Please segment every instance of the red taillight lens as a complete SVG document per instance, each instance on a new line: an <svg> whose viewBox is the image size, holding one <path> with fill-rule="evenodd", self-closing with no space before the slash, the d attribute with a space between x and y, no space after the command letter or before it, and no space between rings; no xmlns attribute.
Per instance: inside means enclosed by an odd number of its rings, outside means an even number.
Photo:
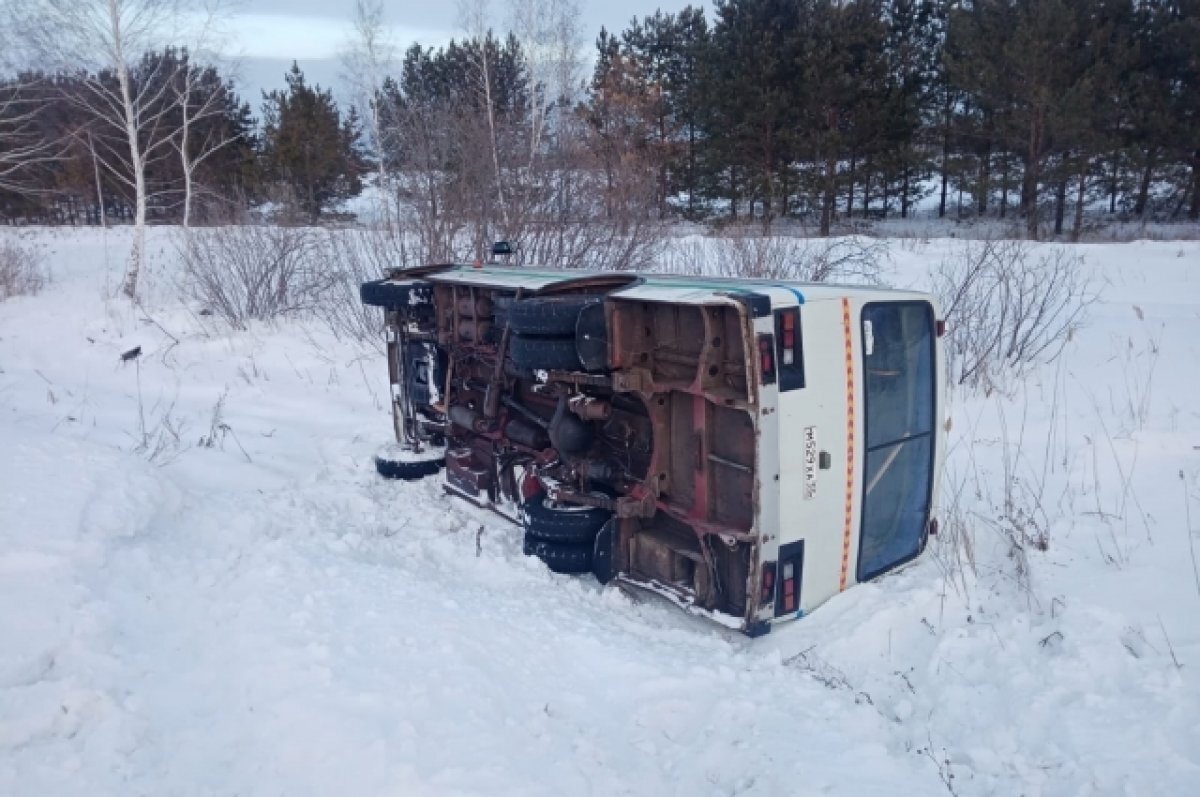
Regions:
<svg viewBox="0 0 1200 797"><path fill-rule="evenodd" d="M758 341L759 345L760 365L762 376L764 383L768 383L774 380L775 370L773 343L772 337L768 335L764 335L759 337Z"/></svg>
<svg viewBox="0 0 1200 797"><path fill-rule="evenodd" d="M798 374L792 374L800 363L801 356L800 349L801 341L799 323L799 311L793 308L777 311L775 328L779 344L777 367L780 369L781 389L791 389L802 386L803 382L802 372ZM782 382L789 374L800 379L791 378L791 387L785 387Z"/></svg>
<svg viewBox="0 0 1200 797"><path fill-rule="evenodd" d="M946 322L942 319L938 319L935 324L936 336L940 338L944 336L946 332Z"/></svg>
<svg viewBox="0 0 1200 797"><path fill-rule="evenodd" d="M776 566L775 562L769 562L764 564L762 575L762 580L760 598L760 604L767 604L773 601L774 597Z"/></svg>
<svg viewBox="0 0 1200 797"><path fill-rule="evenodd" d="M796 571L795 564L791 562L784 563L781 576L782 578L782 594L781 599L782 603L781 607L783 611L788 612L795 611L797 603L796 584Z"/></svg>
<svg viewBox="0 0 1200 797"><path fill-rule="evenodd" d="M929 522L928 527L928 532L929 536L937 536L939 531L939 523L936 518L932 518Z"/></svg>
<svg viewBox="0 0 1200 797"><path fill-rule="evenodd" d="M780 546L779 557L776 565L778 577L778 591L774 613L777 618L789 615L797 615L801 612L800 603L802 589L804 550L804 539Z"/></svg>

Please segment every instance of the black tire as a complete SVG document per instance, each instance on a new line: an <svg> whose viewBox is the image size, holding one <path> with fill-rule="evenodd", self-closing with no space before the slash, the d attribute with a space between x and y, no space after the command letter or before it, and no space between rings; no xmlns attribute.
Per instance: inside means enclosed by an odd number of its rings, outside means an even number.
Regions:
<svg viewBox="0 0 1200 797"><path fill-rule="evenodd" d="M511 359L506 358L504 362L504 374L515 379L531 381L536 379L536 375L532 369L517 366Z"/></svg>
<svg viewBox="0 0 1200 797"><path fill-rule="evenodd" d="M388 309L398 309L408 306L412 303L414 296L423 300L429 298L429 285L399 284L384 279L365 282L360 285L360 300L365 305L382 307Z"/></svg>
<svg viewBox="0 0 1200 797"><path fill-rule="evenodd" d="M375 456L376 469L379 475L386 479L410 481L415 481L438 473L444 465L444 454L437 451L437 456L426 459L412 461L390 459L384 456Z"/></svg>
<svg viewBox="0 0 1200 797"><path fill-rule="evenodd" d="M544 495L532 498L524 504L522 515L527 536L534 539L559 544L592 544L597 534L612 515L609 511L594 507L573 506L555 507Z"/></svg>
<svg viewBox="0 0 1200 797"><path fill-rule="evenodd" d="M498 335L508 323L509 311L512 306L516 301L515 297L511 296L500 295L493 298L492 303L492 312L494 327Z"/></svg>
<svg viewBox="0 0 1200 797"><path fill-rule="evenodd" d="M592 544L564 544L547 542L525 535L522 552L527 556L536 556L553 572L563 574L575 574L592 572Z"/></svg>
<svg viewBox="0 0 1200 797"><path fill-rule="evenodd" d="M592 572L601 584L608 584L616 574L614 566L615 556L614 548L616 540L617 531L615 519L611 519L597 534L593 544L593 561Z"/></svg>
<svg viewBox="0 0 1200 797"><path fill-rule="evenodd" d="M510 358L515 366L522 369L579 371L582 367L574 337L566 338L528 337L521 335L512 335L509 342Z"/></svg>
<svg viewBox="0 0 1200 797"><path fill-rule="evenodd" d="M515 302L508 311L508 319L512 331L527 336L574 336L581 311L587 306L602 301L601 297L569 295L567 296L536 297Z"/></svg>

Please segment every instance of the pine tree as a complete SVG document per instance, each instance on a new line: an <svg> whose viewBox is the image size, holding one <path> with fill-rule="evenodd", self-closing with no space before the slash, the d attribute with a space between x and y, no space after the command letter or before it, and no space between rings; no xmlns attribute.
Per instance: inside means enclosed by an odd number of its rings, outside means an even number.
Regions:
<svg viewBox="0 0 1200 797"><path fill-rule="evenodd" d="M878 157L883 162L880 177L885 191L899 195L901 217L908 218L911 206L925 194L924 182L930 171L927 153L923 150L922 132L936 120L936 86L940 40L938 7L934 0L889 0L884 9L886 29L883 54L886 64L885 90L876 127ZM869 186L864 185L864 208L869 208Z"/></svg>
<svg viewBox="0 0 1200 797"><path fill-rule="evenodd" d="M662 179L667 160L662 151L663 135L663 104L646 72L644 63L623 49L619 41L602 28L596 44L598 55L590 88L590 102L579 111L587 123L589 148L604 174L604 207L606 218L617 219L636 211L640 198L646 191L646 174L652 174L654 205L663 213Z"/></svg>
<svg viewBox="0 0 1200 797"><path fill-rule="evenodd" d="M267 179L285 189L285 201L314 223L336 203L362 193L361 176L366 167L359 146L361 127L356 114L352 113L343 119L330 91L308 86L297 63L286 76L287 89L264 93L263 116L262 166Z"/></svg>
<svg viewBox="0 0 1200 797"><path fill-rule="evenodd" d="M747 197L750 201L749 217L754 215L753 204L759 203L764 226L769 226L776 213L788 211L787 173L795 157L796 133L813 129L808 89L814 85L803 80L804 61L801 37L809 25L804 12L815 4L809 0L720 0L716 3L710 66L708 75L706 124L720 168L725 197L729 202L731 219L738 216L740 199Z"/></svg>
<svg viewBox="0 0 1200 797"><path fill-rule="evenodd" d="M670 169L671 193L684 193L687 197L687 216L695 219L700 212L697 202L701 195L702 173L706 144L700 128L704 67L711 55L711 41L709 28L702 8L687 6L675 16L674 51L672 59L671 78L668 87L668 100L681 143Z"/></svg>
<svg viewBox="0 0 1200 797"><path fill-rule="evenodd" d="M1200 220L1200 93L1197 89L1200 84L1200 0L1178 0L1172 23L1168 29L1167 42L1174 61L1176 91L1173 96L1174 133L1172 147L1176 157L1191 174L1180 202L1187 201L1189 219Z"/></svg>
<svg viewBox="0 0 1200 797"><path fill-rule="evenodd" d="M1130 155L1139 168L1132 211L1141 217L1149 211L1151 187L1157 178L1171 178L1172 169L1178 172L1178 198L1175 210L1187 205L1192 219L1200 216L1200 109L1197 87L1200 83L1200 3L1195 0L1144 0L1136 5L1134 38L1136 50L1135 65L1129 76L1126 96L1132 111Z"/></svg>

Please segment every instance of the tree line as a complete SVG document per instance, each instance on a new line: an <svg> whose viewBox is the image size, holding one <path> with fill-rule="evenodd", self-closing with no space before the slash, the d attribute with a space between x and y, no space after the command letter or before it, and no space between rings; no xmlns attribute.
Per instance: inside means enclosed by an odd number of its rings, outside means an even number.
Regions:
<svg viewBox="0 0 1200 797"><path fill-rule="evenodd" d="M129 72L130 93L139 98L137 135L149 221L187 225L231 220L246 207L272 201L293 210L300 219L317 220L333 201L358 194L368 165L360 144L360 122L354 108L342 113L329 91L308 85L297 66L285 76L286 88L264 94L259 118L215 65L194 63L186 50L167 49L145 53ZM93 81L113 95L119 94L116 77L107 70L97 74L24 72L0 81L0 131L5 134L0 164L8 153L13 164L7 183L0 177L0 218L28 223L99 224L131 220L135 214L137 178L132 167L123 116L96 112L92 107L97 95L88 85Z"/></svg>
<svg viewBox="0 0 1200 797"><path fill-rule="evenodd" d="M340 108L330 92L308 84L298 66L286 76L286 88L264 94L258 119L218 69L175 47L148 50L126 66L20 72L0 81L0 218L92 224L133 217L143 195L147 220L188 223L227 219L232 209L266 203L315 222L362 189L364 176L373 172L394 218L416 226L428 255L451 254L465 235L479 251L493 238L519 238L527 251L554 261L671 219L803 223L826 235L843 221L911 216L919 206L940 216L1022 218L1027 235L1081 233L1088 208L1096 215L1161 219L1200 218L1200 0L716 0L711 17L695 6L633 19L622 32L599 31L590 80L586 80L571 29L572 2L546 0L509 33L496 35L479 16L463 37L441 48L413 46L394 59L368 47L357 62L363 101ZM379 19L360 3L359 33L378 32ZM133 96L122 112L106 113L116 98Z"/></svg>
<svg viewBox="0 0 1200 797"><path fill-rule="evenodd" d="M1200 217L1200 5L1194 0L970 0L717 0L712 23L696 8L637 19L619 35L601 31L590 102L594 125L612 128L614 154L632 145L648 151L658 167L657 204L661 213L761 220L801 217L826 234L835 219L909 216L918 202L931 202L939 216L1020 215L1032 238L1042 222L1062 234L1067 223L1078 236L1085 206L1142 218Z"/></svg>

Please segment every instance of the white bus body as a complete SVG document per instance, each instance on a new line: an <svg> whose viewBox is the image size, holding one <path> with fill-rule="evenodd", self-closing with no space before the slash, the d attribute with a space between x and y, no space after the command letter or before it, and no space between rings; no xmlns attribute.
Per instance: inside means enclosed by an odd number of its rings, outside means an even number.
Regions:
<svg viewBox="0 0 1200 797"><path fill-rule="evenodd" d="M919 556L936 525L937 484L944 452L942 327L935 299L926 294L869 287L652 275L587 273L491 266L428 266L363 285L363 300L387 309L398 440L411 451L445 451L447 491L526 524L526 550L567 573L587 570L656 592L687 609L755 636L806 613L853 584L877 577Z"/></svg>

